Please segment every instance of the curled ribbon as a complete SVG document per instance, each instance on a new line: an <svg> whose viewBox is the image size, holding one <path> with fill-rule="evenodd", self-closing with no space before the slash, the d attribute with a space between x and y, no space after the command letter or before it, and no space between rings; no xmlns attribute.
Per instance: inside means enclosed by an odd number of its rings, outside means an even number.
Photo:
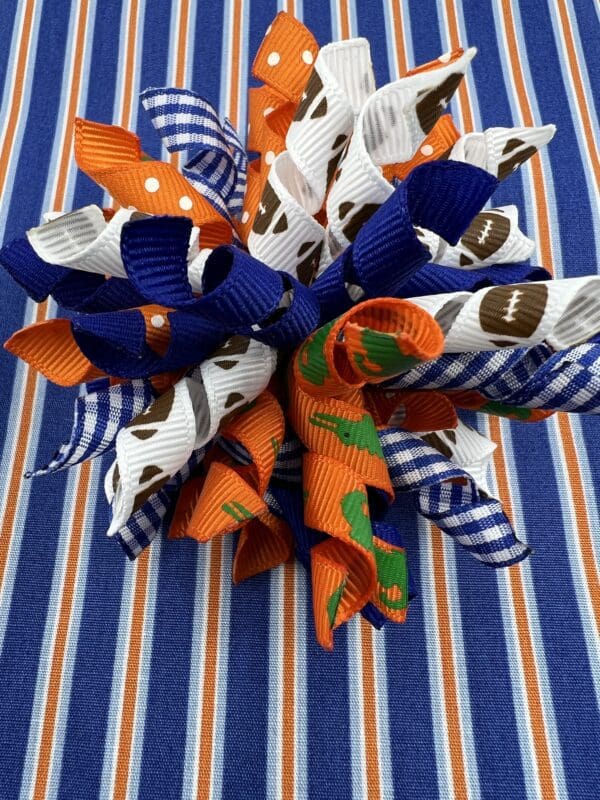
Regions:
<svg viewBox="0 0 600 800"><path fill-rule="evenodd" d="M334 629L360 611L374 626L403 621L413 591L400 532L384 519L388 501L408 502L479 560L494 567L517 563L531 551L517 537L485 480L493 444L462 423L456 409L467 408L526 421L542 420L556 409L600 413L599 278L552 281L545 269L524 263L535 246L519 229L516 207L483 208L496 187L554 136L554 127L498 128L461 135L445 110L476 51L461 49L415 69L395 82L376 90L367 40L355 39L319 47L309 30L284 12L275 18L254 60L253 74L263 85L250 91L249 155L234 129L204 98L190 91L161 86L143 92L142 103L169 152L188 151L182 170L143 155L138 136L115 126L77 119L74 150L78 165L121 204L116 211L91 206L56 215L0 250L0 264L38 303L49 296L73 313L16 331L5 346L59 385L87 384L76 402L71 436L37 476L116 450L104 483L113 516L109 530L133 559L160 533L204 541L240 530L233 569L236 582L297 556L310 572L318 642L331 649Z"/></svg>

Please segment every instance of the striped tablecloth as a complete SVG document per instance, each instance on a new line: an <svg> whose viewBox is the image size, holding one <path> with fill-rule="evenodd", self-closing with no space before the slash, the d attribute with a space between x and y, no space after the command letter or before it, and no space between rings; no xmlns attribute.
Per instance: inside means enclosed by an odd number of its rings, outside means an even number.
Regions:
<svg viewBox="0 0 600 800"><path fill-rule="evenodd" d="M493 419L479 423L500 445L494 466L494 482L522 537L537 551L525 565L498 572L481 567L417 518L400 517L419 594L406 623L377 634L358 618L337 634L334 654L323 653L315 644L306 574L291 565L232 589L230 537L200 548L194 542L156 543L133 565L105 535L108 514L100 486L106 460L43 479L23 480L23 472L47 461L70 428L73 393L55 388L4 352L0 356L1 527L0 550L0 799L19 798L439 798L600 798L600 608L599 559L600 420L558 415L545 424L527 426ZM147 86L171 83L200 91L244 130L250 62L270 21L282 6L306 22L321 42L359 34L370 38L379 84L462 43L480 48L472 71L453 103L454 118L463 129L556 122L559 130L550 147L498 190L495 204L518 203L525 229L537 242L536 260L563 277L596 272L600 255L599 150L594 95L600 91L600 6L593 0L242 0L2 0L0 23L1 104L0 235L10 237L39 222L42 211L104 201L101 192L74 167L71 124L75 114L139 131L146 151L160 157L157 138L139 106L138 93ZM53 303L36 307L2 274L1 335L56 313Z"/></svg>

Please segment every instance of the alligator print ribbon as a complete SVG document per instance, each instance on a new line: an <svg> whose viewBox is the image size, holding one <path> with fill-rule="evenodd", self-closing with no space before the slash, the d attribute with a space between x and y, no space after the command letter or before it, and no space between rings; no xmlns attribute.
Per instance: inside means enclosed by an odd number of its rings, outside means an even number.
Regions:
<svg viewBox="0 0 600 800"><path fill-rule="evenodd" d="M555 126L490 129L461 134L445 110L476 54L473 48L445 54L376 89L368 40L356 39L319 46L310 32L289 14L279 13L266 33L251 70L261 85L250 90L248 143L203 95L182 88L152 87L142 93L142 104L169 153L185 152L181 169L146 156L136 135L119 127L81 119L75 120L75 157L80 168L113 197L114 210L91 205L65 213L49 212L44 222L1 248L0 263L36 303L50 296L69 314L22 328L4 346L61 387L82 384L68 441L32 477L59 470L115 450L103 487L113 513L109 530L132 560L158 535L202 541L240 531L232 571L236 583L296 556L310 573L316 637L325 648L333 648L333 631L359 611L375 627L404 620L414 588L401 535L386 514L390 501L410 504L478 560L494 568L514 564L530 554L489 489L486 475L495 444L464 424L459 409L470 409L522 421L541 421L557 410L600 413L600 278L553 280L544 268L526 263L536 245L520 230L516 206L486 207L496 187L552 139Z"/></svg>

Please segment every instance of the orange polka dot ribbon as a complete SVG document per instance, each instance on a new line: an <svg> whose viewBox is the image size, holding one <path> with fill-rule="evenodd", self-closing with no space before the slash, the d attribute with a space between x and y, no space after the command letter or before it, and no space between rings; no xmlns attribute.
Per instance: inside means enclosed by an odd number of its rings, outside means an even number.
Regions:
<svg viewBox="0 0 600 800"><path fill-rule="evenodd" d="M204 542L236 532L233 581L243 581L296 556L310 574L316 639L331 650L336 629L360 612L375 626L404 621L414 588L400 531L394 526L390 503L409 504L485 565L497 567L519 563L531 550L519 540L486 481L494 444L463 422L462 408L535 423L557 410L600 413L600 278L549 280L545 270L524 264L536 246L519 228L516 206L486 207L493 189L553 138L555 126L496 128L461 134L446 109L477 51L459 49L414 69L386 86L376 88L368 41L360 38L319 46L308 29L283 11L273 20L251 68L260 86L249 91L248 141L196 91L153 86L142 94L142 104L168 151L187 154L180 167L147 157L136 134L101 122L75 119L75 156L78 166L113 197L114 210L90 205L66 213L56 212L0 251L0 263L37 303L51 295L69 316L44 320L14 333L4 347L61 387L81 385L70 439L37 474L45 474L114 451L103 487L113 515L108 531L133 559L160 534Z"/></svg>

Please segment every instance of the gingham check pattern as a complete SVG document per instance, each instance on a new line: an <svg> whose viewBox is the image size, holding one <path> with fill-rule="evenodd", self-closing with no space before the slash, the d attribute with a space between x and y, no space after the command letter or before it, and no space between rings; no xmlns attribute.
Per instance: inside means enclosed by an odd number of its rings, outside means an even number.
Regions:
<svg viewBox="0 0 600 800"><path fill-rule="evenodd" d="M47 465L29 473L28 477L43 475L69 467L100 455L113 446L118 431L132 419L144 410L155 396L150 382L145 380L136 380L126 383L110 386L107 378L86 384L85 393L75 400L73 425L69 441L61 446L53 458Z"/></svg>
<svg viewBox="0 0 600 800"><path fill-rule="evenodd" d="M183 176L226 218L241 215L246 183L247 155L233 126L226 118L222 124L214 107L194 92L175 88L149 88L141 94L143 105L169 152L188 151L189 159L182 169Z"/></svg>

